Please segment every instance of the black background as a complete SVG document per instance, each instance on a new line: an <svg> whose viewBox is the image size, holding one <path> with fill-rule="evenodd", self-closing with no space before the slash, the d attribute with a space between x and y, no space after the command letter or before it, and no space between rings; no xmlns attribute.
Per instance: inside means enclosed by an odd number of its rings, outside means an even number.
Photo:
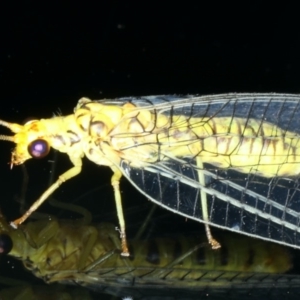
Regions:
<svg viewBox="0 0 300 300"><path fill-rule="evenodd" d="M279 5L263 6L258 1L244 2L238 5L220 4L216 2L197 2L181 1L177 3L169 1L99 1L97 5L69 2L59 3L26 1L0 5L0 118L8 121L21 123L29 117L50 118L54 113L71 114L80 96L85 96L93 99L162 94L211 94L231 92L272 92L299 93L300 89L300 31L298 9L285 2ZM95 209L104 218L105 212L110 212L110 221L117 222L114 212L113 194L110 185L111 172L85 160L82 174L65 184L55 195L59 200L72 201L79 195L90 192L83 202L89 209ZM23 177L20 166L9 171L10 152L13 146L5 141L0 144L0 171L1 181L0 207L9 220L20 216L18 201ZM26 162L29 180L26 199L29 203L36 199L47 187L53 157L53 153L47 158L39 161L33 160ZM125 209L135 204L148 205L148 201L123 180L122 187ZM55 177L71 166L65 154L58 154ZM133 218L139 214L127 215L129 227L139 223ZM8 134L7 129L3 128L0 133ZM51 209L45 204L42 209Z"/></svg>

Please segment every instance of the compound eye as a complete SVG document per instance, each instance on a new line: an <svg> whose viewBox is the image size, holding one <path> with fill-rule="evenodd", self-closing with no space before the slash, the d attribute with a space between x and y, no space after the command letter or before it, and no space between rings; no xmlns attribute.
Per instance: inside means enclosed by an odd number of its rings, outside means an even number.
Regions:
<svg viewBox="0 0 300 300"><path fill-rule="evenodd" d="M28 151L31 156L35 158L42 158L46 156L49 153L50 149L49 145L48 144L45 140L39 139L38 139L34 141L28 146Z"/></svg>
<svg viewBox="0 0 300 300"><path fill-rule="evenodd" d="M0 253L3 254L7 254L12 250L13 244L11 239L9 235L5 234L1 234L0 237Z"/></svg>

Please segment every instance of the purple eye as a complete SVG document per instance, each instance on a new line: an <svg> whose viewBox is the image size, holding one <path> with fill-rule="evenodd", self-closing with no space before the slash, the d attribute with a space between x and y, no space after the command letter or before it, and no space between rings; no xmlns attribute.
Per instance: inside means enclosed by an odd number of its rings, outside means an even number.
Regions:
<svg viewBox="0 0 300 300"><path fill-rule="evenodd" d="M42 158L46 156L49 153L50 149L48 144L45 140L39 139L38 139L34 141L28 146L28 151L31 156L35 158Z"/></svg>

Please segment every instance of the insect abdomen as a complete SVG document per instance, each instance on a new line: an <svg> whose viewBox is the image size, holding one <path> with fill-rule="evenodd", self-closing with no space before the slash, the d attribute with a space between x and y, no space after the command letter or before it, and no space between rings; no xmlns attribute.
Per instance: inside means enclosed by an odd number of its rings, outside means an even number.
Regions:
<svg viewBox="0 0 300 300"><path fill-rule="evenodd" d="M200 156L203 162L209 163L221 168L232 168L244 173L257 173L266 177L276 176L297 175L300 171L300 138L296 133L281 130L279 127L273 124L253 119L247 119L227 117L207 119L192 118L183 120L182 116L176 120L166 129L158 134L159 140L161 142L160 151L171 156L181 157L192 156L190 157Z"/></svg>

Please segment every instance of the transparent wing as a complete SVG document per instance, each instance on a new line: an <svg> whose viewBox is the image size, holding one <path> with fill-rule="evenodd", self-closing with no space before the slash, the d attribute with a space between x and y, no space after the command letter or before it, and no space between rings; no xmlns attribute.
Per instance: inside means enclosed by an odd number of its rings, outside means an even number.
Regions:
<svg viewBox="0 0 300 300"><path fill-rule="evenodd" d="M266 176L261 172L246 172L232 166L224 168L215 163L213 157L211 163L205 161L201 170L205 176L205 183L201 182L198 177L199 166L196 162L196 157L170 157L155 161L142 168L133 167L132 162L123 160L120 166L124 175L129 179L134 186L155 203L173 212L198 221L203 222L203 214L200 202L200 190L202 189L207 195L209 215L209 224L226 229L300 248L300 194L299 183L300 147L300 96L294 95L266 94L227 94L222 95L199 97L191 96L182 98L174 96L148 97L139 99L131 98L119 99L120 103L130 101L143 109L148 108L155 115L165 114L171 119L179 115L184 116L187 120L198 119L200 126L201 120L212 120L216 123L224 117L229 117L232 124L236 118L245 120L245 124L253 119L257 121L259 128L253 134L261 136L263 143L274 144L274 155L281 156L273 139L278 137L278 131L283 139L289 136L293 143L293 147L285 142L283 147L290 147L291 151L285 152L287 162L289 154L293 156L292 162L295 166L294 170L282 176ZM263 132L264 124L274 124L274 132L268 136ZM241 139L247 138L244 132L239 132ZM130 147L140 148L141 144ZM198 140L190 140L192 144ZM258 169L253 165L253 170Z"/></svg>

